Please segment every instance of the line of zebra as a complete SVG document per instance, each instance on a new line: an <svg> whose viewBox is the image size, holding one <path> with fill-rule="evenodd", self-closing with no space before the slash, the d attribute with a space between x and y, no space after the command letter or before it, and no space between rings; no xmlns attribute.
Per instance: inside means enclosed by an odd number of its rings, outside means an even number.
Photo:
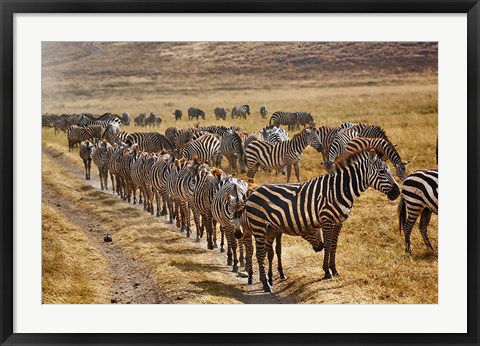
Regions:
<svg viewBox="0 0 480 346"><path fill-rule="evenodd" d="M110 172L113 191L125 200L142 203L145 210L158 216L164 215L189 237L193 235L191 215L195 225L197 242L206 235L208 249L219 248L227 253L227 265L231 265L233 271L238 271L240 266L245 265L249 283L253 283L253 238L255 243L260 280L266 293L272 291L273 279L272 261L276 252L280 278L285 278L281 255L281 238L283 234L300 236L309 242L315 251L325 251L323 265L326 280L338 275L336 264L336 251L338 239L343 223L349 216L355 200L370 186L394 200L401 195L399 207L399 226L405 233L406 252L411 252L410 236L413 225L421 214L420 229L427 248L433 249L427 234L427 227L432 213L438 214L438 170L417 171L407 176L404 162L381 128L364 124L350 124L334 128L305 128L290 139L285 131L271 125L249 135L237 127L212 126L186 129L170 128L165 131L165 136L150 137L145 134L129 134L121 141L112 145L107 139L82 143L81 158L90 150L91 158L98 167L102 188L108 189L108 176ZM291 166L295 167L298 184L268 184L258 187L228 175L219 166L218 157L229 155L236 161L244 157L249 172L248 177L253 179L256 169L262 166L271 169L290 165L287 182L290 178ZM363 131L363 136L353 136L345 143L339 156L334 158L328 173L301 183L296 165L306 145L310 145L319 152L328 154L339 134L346 130L357 133ZM398 177L405 180L401 191L390 171L386 161L390 161L394 166ZM284 139L273 145L265 140L273 134ZM151 138L162 138L157 147L149 147ZM221 230L221 244L217 244L216 223ZM265 257L268 257L268 272L265 268ZM236 169L229 158L231 172Z"/></svg>

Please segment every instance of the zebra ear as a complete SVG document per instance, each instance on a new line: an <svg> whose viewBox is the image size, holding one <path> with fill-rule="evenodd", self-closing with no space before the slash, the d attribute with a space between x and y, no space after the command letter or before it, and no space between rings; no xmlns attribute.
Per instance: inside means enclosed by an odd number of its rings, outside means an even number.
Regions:
<svg viewBox="0 0 480 346"><path fill-rule="evenodd" d="M405 166L409 164L411 162L409 161L404 161L403 164Z"/></svg>

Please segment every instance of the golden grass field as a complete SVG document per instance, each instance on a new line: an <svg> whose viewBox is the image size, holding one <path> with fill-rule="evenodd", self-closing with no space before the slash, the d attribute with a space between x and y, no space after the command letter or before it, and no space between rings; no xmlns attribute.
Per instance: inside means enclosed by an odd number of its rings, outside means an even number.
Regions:
<svg viewBox="0 0 480 346"><path fill-rule="evenodd" d="M259 52L244 43L239 57L231 56L228 45L215 47L199 43L165 47L152 44L96 43L100 51L90 52L88 45L47 43L43 48L42 87L42 113L121 113L128 111L133 117L142 112L156 111L163 120L159 132L170 126L191 127L195 123L187 121L186 110L191 106L203 109L207 115L200 125L236 125L249 132L260 129L269 122L259 115L260 105L268 105L270 115L274 110L309 111L319 125L337 126L344 122L365 122L382 126L404 160L409 160L408 171L435 166L435 142L437 137L438 83L436 64L436 45L393 44L371 47L367 44L351 45L272 45L264 54L252 53L251 63L246 57L248 52ZM274 294L263 294L258 279L258 268L254 259L254 286L248 286L245 279L237 278L226 265L226 256L217 250L207 251L204 243L196 244L162 221L109 193L105 194L91 185L98 181L97 167L92 164L92 182L84 181L83 164L76 151L69 153L65 133L54 135L52 129L43 129L42 175L43 179L43 303L110 303L120 281L127 280L111 262L119 256L127 268L133 260L149 275L148 289L144 294L124 293L135 303L301 303L438 304L438 254L427 252L416 225L412 235L413 254L405 256L403 235L398 230L397 201L389 201L385 195L370 189L357 200L341 231L337 253L337 266L341 277L328 281L322 280L323 253L314 253L309 244L300 238L284 236L283 259L287 280L280 281L274 269ZM306 180L324 173L321 154L308 147L301 162L301 179ZM253 114L245 120L216 121L212 110L218 106L227 108L246 103L250 105ZM255 177L256 184L287 181L285 176L258 172ZM438 242L438 219L434 214L428 232L435 248ZM172 112L178 108L184 112L183 121L175 122ZM107 233L112 234L111 249L106 248L102 236ZM130 126L121 129L131 132L152 130ZM142 298L154 294L154 300Z"/></svg>

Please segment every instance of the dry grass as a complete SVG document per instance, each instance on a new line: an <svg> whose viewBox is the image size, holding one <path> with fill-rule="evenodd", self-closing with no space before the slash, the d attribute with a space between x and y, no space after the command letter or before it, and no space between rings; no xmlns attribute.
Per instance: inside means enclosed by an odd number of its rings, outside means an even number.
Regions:
<svg viewBox="0 0 480 346"><path fill-rule="evenodd" d="M273 77L260 83L254 72L245 74L233 88L223 88L216 76L194 75L191 83L180 79L183 59L176 67L172 76L131 70L141 68L111 63L118 71L100 64L101 54L78 59L67 64L45 66L43 111L54 113L90 112L95 113L128 111L133 115L143 112L156 111L163 119L160 133L169 126L188 127L195 124L186 120L175 122L172 112L177 108L184 110L191 106L202 108L207 112L207 121L200 121L200 126L214 124L237 125L247 131L260 130L269 120L262 120L258 112L260 105L266 104L270 110L303 110L311 112L319 125L338 125L343 122L366 122L382 126L404 160L411 160L408 171L435 166L435 143L438 127L438 110L436 64L419 63L417 54L411 51L406 57L388 60L405 68L373 70L371 60L364 59L365 65L350 72L347 65L330 73L315 63L293 76L290 64L275 84ZM287 302L312 303L438 303L438 255L428 253L419 234L417 224L412 235L413 252L410 258L404 254L403 236L398 233L397 204L376 191L369 190L355 202L350 218L344 224L339 240L337 263L341 276L335 280L323 282L322 255L313 253L309 244L300 238L284 237L284 263L288 280L274 283L275 294ZM64 171L63 182L77 186L63 191L74 200L84 196L78 203L117 230L122 246L156 272L156 281L160 290L173 297L175 290L187 297L182 303L224 303L241 302L241 293L235 284L227 285L222 256L202 251L189 242L181 242L182 235L163 229L159 222L114 197L106 196L96 191L82 191L80 182ZM248 120L215 121L213 114L214 106L228 107L249 102L253 113ZM51 130L43 130L43 144L64 152L63 158L75 166L78 172L84 170L77 153L67 153L65 134L54 136ZM311 148L307 148L301 166L301 179L306 180L325 173L320 164L323 158ZM70 80L72 68L93 68L87 59L94 59L106 70L105 74L94 73ZM259 172L255 177L256 183L285 182L287 178ZM129 50L118 44L133 62L137 55L151 53L151 46ZM430 236L435 248L437 243L438 218L434 215L430 224ZM112 217L112 212L122 210L120 221ZM383 56L400 51L388 46ZM150 131L127 126L126 131ZM79 87L85 89L86 95L75 94ZM262 63L265 76L272 72ZM233 75L234 69L228 71L228 77ZM215 262L217 257L221 258L220 265ZM114 51L107 50L105 58ZM93 166L92 176L97 174Z"/></svg>
<svg viewBox="0 0 480 346"><path fill-rule="evenodd" d="M66 220L64 216L57 212L54 207L42 201L42 304L97 304L110 302L110 278L108 273L106 261L100 254L80 228Z"/></svg>

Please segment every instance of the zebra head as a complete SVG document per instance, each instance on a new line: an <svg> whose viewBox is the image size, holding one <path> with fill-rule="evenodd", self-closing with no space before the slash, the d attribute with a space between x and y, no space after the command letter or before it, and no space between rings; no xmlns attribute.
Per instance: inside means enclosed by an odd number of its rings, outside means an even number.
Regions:
<svg viewBox="0 0 480 346"><path fill-rule="evenodd" d="M406 162L401 162L395 165L396 174L402 182L403 181L406 179L406 165L410 162L408 161L404 161Z"/></svg>
<svg viewBox="0 0 480 346"><path fill-rule="evenodd" d="M387 163L383 160L383 156L378 154L376 151L368 151L368 155L367 176L369 186L370 186L383 193L387 195L390 200L395 200L400 194L400 190L388 167Z"/></svg>
<svg viewBox="0 0 480 346"><path fill-rule="evenodd" d="M303 130L306 133L307 137L307 144L313 147L318 152L323 152L323 146L320 141L319 137L317 133L314 129L307 128Z"/></svg>

